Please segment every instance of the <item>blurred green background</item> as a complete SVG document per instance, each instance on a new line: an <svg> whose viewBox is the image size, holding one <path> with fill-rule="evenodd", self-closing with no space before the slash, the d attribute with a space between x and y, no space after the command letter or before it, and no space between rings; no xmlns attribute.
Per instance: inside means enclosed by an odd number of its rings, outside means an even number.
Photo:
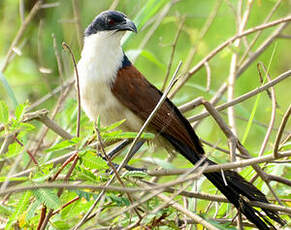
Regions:
<svg viewBox="0 0 291 230"><path fill-rule="evenodd" d="M78 34L73 12L72 1L45 1L48 8L43 8L28 26L23 37L17 47L20 53L13 60L4 73L20 104L28 99L32 103L49 92L61 83L54 50L52 34L56 36L57 48L63 58L65 69L65 77L69 78L73 70L70 59L60 45L64 41L71 46L77 60L80 56L81 47L78 43ZM141 51L140 44L151 29L153 23L157 20L157 16L170 1L157 1L160 5L155 14L148 20L138 34L131 36L123 49L130 55L142 52L135 62L139 70L156 86L161 87L164 79L172 50L171 45L182 17L185 17L185 23L180 37L178 41L172 67L172 73L180 60L186 61L190 48L198 44L198 38L204 24L218 1L208 0L202 1L183 0L173 3L167 15ZM234 50L227 47L210 61L211 75L211 87L209 92L205 92L206 82L206 72L204 67L193 76L174 98L174 102L178 105L200 96L210 99L219 87L228 78L231 56ZM278 39L245 71L236 83L235 90L236 97L260 85L256 65L260 60L268 67L273 51L275 55L270 64L270 74L273 78L290 68L290 39ZM213 49L236 33L236 23L234 11L238 1L223 1L213 22L206 35L202 40L190 66L193 66L204 57ZM36 1L0 0L0 63L2 63L10 45L22 22L21 17L19 3L23 1L25 17ZM81 27L83 31L98 13L109 8L113 1L78 0ZM253 5L247 25L248 28L261 24L276 2L275 0L256 0ZM290 102L290 86L291 80L289 78L276 86L277 98L279 107L276 122L277 127L283 114ZM118 1L117 9L127 14L129 18L135 19L137 15L149 1L135 0ZM198 134L208 140L216 142L221 139L221 134L210 119L206 119L199 128ZM257 121L267 124L270 118L271 106L270 100L264 92L255 115ZM257 141L262 141L266 129L255 125L250 134L248 140L253 147L252 151L257 151ZM248 119L256 98L253 98L235 107L236 114ZM290 1L283 0L274 14L271 20L286 16L290 12ZM270 34L276 28L269 28L262 33L252 51L256 49ZM6 101L13 110L13 104L2 85L0 85L0 97ZM239 137L242 137L247 122L238 120ZM41 105L40 108L50 109L56 97ZM240 49L235 51L241 56L245 48L242 41ZM290 26L284 30L284 34L291 34ZM245 38L250 42L255 34L251 34ZM196 111L185 114L188 116L201 110L199 107ZM243 13L247 2L243 1Z"/></svg>

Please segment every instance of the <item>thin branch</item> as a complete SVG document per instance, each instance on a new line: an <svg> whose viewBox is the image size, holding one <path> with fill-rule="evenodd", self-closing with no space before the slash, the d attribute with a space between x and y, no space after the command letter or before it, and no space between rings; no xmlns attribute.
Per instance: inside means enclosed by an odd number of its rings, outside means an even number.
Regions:
<svg viewBox="0 0 291 230"><path fill-rule="evenodd" d="M138 49L138 50L142 50L150 39L159 26L163 19L165 18L169 11L176 2L179 2L175 0L172 0L164 6L164 7L160 12L160 13L149 31L146 33L143 39L140 43Z"/></svg>
<svg viewBox="0 0 291 230"><path fill-rule="evenodd" d="M207 93L210 89L211 81L211 69L208 63L209 62L205 62L204 65L206 70L207 80L206 87L206 91Z"/></svg>
<svg viewBox="0 0 291 230"><path fill-rule="evenodd" d="M35 102L31 104L31 106L25 111L29 112L33 110L37 107L39 106L55 95L63 90L64 90L69 87L70 87L75 83L75 79L68 79L63 85L59 86L50 92L46 95L39 99Z"/></svg>
<svg viewBox="0 0 291 230"><path fill-rule="evenodd" d="M236 40L253 33L268 28L284 23L291 21L291 16L288 16L277 20L254 27L250 29L246 30L242 33L234 36L230 38L224 42L212 51L196 65L186 74L184 76L177 84L175 88L170 95L170 97L173 97L177 92L193 74L194 74L202 67L203 67L205 62L207 62L226 47L230 45Z"/></svg>
<svg viewBox="0 0 291 230"><path fill-rule="evenodd" d="M273 128L274 127L276 112L276 100L275 91L273 87L271 87L271 92L272 110L271 117L270 119L269 126L262 144L259 152L258 156L262 156L265 150L270 136ZM259 63L258 66L259 73L261 76L259 68L260 64L262 66L265 73L268 81L269 81L270 83L271 79L268 72L267 71L263 63Z"/></svg>
<svg viewBox="0 0 291 230"><path fill-rule="evenodd" d="M182 73L189 71L190 67L191 64L197 51L202 40L205 36L209 30L213 22L216 17L221 5L223 1L221 0L217 1L216 2L216 3L208 17L199 33L199 37L197 40L197 44L194 46L192 46L189 52L182 70Z"/></svg>
<svg viewBox="0 0 291 230"><path fill-rule="evenodd" d="M81 110L81 104L80 91L79 76L77 66L75 59L75 58L71 49L64 41L62 44L62 45L64 48L68 50L71 56L73 62L75 73L76 80L77 92L77 100L78 106L77 121L77 125L76 136L79 137L80 135L80 128Z"/></svg>
<svg viewBox="0 0 291 230"><path fill-rule="evenodd" d="M233 100L234 96L234 91L236 76L238 58L238 54L236 51L232 54L229 73L228 82L227 100L228 102ZM253 0L248 0L247 2L247 6L242 19L241 20L241 15L242 1L238 1L238 16L237 14L238 23L237 34L242 34L246 26L249 16L253 2ZM228 119L230 127L230 128L235 135L237 135L237 131L236 126L234 109L233 107L229 107L227 111ZM239 48L241 39L236 39L238 40L235 40L233 45L235 50ZM235 155L234 153L233 155L231 150L231 160L234 161L236 160Z"/></svg>
<svg viewBox="0 0 291 230"><path fill-rule="evenodd" d="M83 31L81 23L80 15L79 0L72 0L73 10L75 22L76 28L77 37L79 48L82 49L83 39L83 34L82 30Z"/></svg>
<svg viewBox="0 0 291 230"><path fill-rule="evenodd" d="M288 22L285 22L276 29L260 46L255 52L251 54L249 58L243 63L237 71L236 76L236 78L239 78L249 66L251 64L269 47L281 32L285 29L288 24ZM225 81L217 91L210 101L212 105L213 104L217 104L219 100L220 100L227 89L227 84ZM197 121L193 127L196 128L202 120L198 121Z"/></svg>
<svg viewBox="0 0 291 230"><path fill-rule="evenodd" d="M289 70L278 76L278 77L267 83L258 88L251 91L245 94L238 97L232 101L230 102L225 103L214 108L218 111L221 111L227 108L227 107L235 105L250 98L259 93L271 87L272 87L282 81L291 76L291 70ZM207 112L203 112L203 113L193 116L187 119L191 122L199 120L208 116L209 116L209 113ZM191 104L189 103L186 105L181 107L182 111L185 111L185 108L189 109L191 108ZM197 101L196 101L192 104L197 105Z"/></svg>
<svg viewBox="0 0 291 230"><path fill-rule="evenodd" d="M213 165L208 166L204 171L206 173L214 172L224 170L228 170L232 169L241 168L248 166L252 166L257 164L271 161L275 159L276 159L273 154L269 154L264 156L252 158L250 159L242 160L235 162ZM151 176L167 176L178 175L183 174L192 169L162 169L160 170L153 170L147 171L147 174ZM281 153L279 158L281 158L291 156L291 153L288 152L283 154Z"/></svg>
<svg viewBox="0 0 291 230"><path fill-rule="evenodd" d="M165 89L168 81L168 78L170 74L171 69L174 57L177 43L183 28L184 23L185 19L186 18L182 18L182 19L178 27L174 40L172 44L172 49L170 57L166 74L164 80L163 85L161 89L162 93Z"/></svg>
<svg viewBox="0 0 291 230"><path fill-rule="evenodd" d="M95 128L97 135L98 140L101 151L107 162L111 168L122 187L126 187L120 176L108 155L107 154L105 150L103 142L101 137L100 132L96 126ZM128 198L132 205L133 202L133 199L130 193L126 192ZM141 218L141 217L137 209L135 207L134 209L135 213Z"/></svg>
<svg viewBox="0 0 291 230"><path fill-rule="evenodd" d="M254 45L257 40L263 31L258 31L253 39L250 44L245 51L240 60L239 65L243 64L242 63L245 59L249 53L251 49ZM278 8L282 1L283 0L278 0L275 4L274 6L268 15L265 19L263 23L267 23L274 13Z"/></svg>
<svg viewBox="0 0 291 230"><path fill-rule="evenodd" d="M115 10L116 9L118 5L120 0L113 0L113 1L110 7L108 8L111 10Z"/></svg>
<svg viewBox="0 0 291 230"><path fill-rule="evenodd" d="M171 200L171 199L163 194L158 194L157 196L161 199L168 203L170 202L172 207L178 210L183 213L190 218L196 223L198 223L202 225L208 229L211 230L220 230L217 228L213 225L207 221L203 219L203 218L191 211L186 209L182 206L176 202L171 202Z"/></svg>
<svg viewBox="0 0 291 230"><path fill-rule="evenodd" d="M24 34L28 26L33 19L41 8L41 3L42 5L43 0L38 0L33 7L25 19L18 31L16 35L9 48L4 60L3 65L1 68L1 72L5 72L6 68L7 70L8 65L11 60L11 57L13 53L13 50L17 45Z"/></svg>
<svg viewBox="0 0 291 230"><path fill-rule="evenodd" d="M291 104L290 104L285 114L284 115L280 125L279 130L276 137L274 148L273 155L274 153L274 158L277 158L278 156L278 151L280 143L283 133L284 130L288 121L289 117L291 113Z"/></svg>

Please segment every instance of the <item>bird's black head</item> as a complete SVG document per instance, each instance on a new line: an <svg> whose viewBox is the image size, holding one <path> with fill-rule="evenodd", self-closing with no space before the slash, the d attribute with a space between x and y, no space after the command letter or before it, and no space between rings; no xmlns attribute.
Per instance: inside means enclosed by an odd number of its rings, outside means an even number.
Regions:
<svg viewBox="0 0 291 230"><path fill-rule="evenodd" d="M137 32L137 29L135 25L132 21L128 19L126 15L120 12L116 11L104 11L97 16L87 28L85 31L85 36L89 36L90 35L95 34L101 31L124 31L128 30L130 31Z"/></svg>

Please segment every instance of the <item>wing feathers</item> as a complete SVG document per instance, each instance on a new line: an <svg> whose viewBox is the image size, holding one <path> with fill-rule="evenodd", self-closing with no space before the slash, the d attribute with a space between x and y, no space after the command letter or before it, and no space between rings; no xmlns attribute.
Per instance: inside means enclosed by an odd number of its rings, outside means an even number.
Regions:
<svg viewBox="0 0 291 230"><path fill-rule="evenodd" d="M149 82L146 79L133 65L122 68L118 72L117 77L114 82L111 89L113 93L119 100L122 103L139 117L144 120L149 116L161 98L162 94L158 89ZM192 128L177 108L173 105L171 101L167 99L158 111L151 122L150 126L158 132L161 133L165 133L172 136L193 149L198 154L203 154L204 152L199 140Z"/></svg>

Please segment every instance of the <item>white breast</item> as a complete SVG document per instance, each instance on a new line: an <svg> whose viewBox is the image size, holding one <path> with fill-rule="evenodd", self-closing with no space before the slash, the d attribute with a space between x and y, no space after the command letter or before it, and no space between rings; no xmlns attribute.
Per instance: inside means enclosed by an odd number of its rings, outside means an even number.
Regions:
<svg viewBox="0 0 291 230"><path fill-rule="evenodd" d="M123 52L120 44L120 40L123 34L119 32L114 34L112 32L102 32L85 38L84 47L82 52L82 56L78 64L78 69L80 80L81 106L87 115L94 122L100 114L101 122L106 126L126 118L126 122L120 127L125 131L138 131L142 124L141 120L128 109L120 103L116 97L112 93L110 87L114 81L118 70L121 66L123 58Z"/></svg>

